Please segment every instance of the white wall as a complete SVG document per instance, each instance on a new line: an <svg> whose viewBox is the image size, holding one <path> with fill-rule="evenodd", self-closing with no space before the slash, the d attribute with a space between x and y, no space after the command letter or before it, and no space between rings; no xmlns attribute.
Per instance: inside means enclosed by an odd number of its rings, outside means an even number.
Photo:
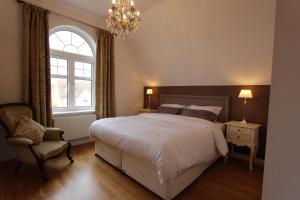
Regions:
<svg viewBox="0 0 300 200"><path fill-rule="evenodd" d="M21 100L21 93L22 75L21 71L22 55L22 16L21 7L14 1L9 0L5 0L0 7L0 23L1 27L0 36L0 74L0 104L7 102L12 102Z"/></svg>
<svg viewBox="0 0 300 200"><path fill-rule="evenodd" d="M0 94L0 104L10 102L17 102L21 100L21 96L22 72L21 68L22 58L22 15L20 6L14 1L9 0L1 1L0 12L0 23L1 27L0 32ZM7 145L4 140L4 130L0 125L0 161L9 158L14 157L14 153Z"/></svg>
<svg viewBox="0 0 300 200"><path fill-rule="evenodd" d="M300 17L300 2L296 0L277 0L277 13L274 52L273 70L272 77L271 97L268 132L267 143L266 157L264 174L263 195L263 200L293 200L300 199L300 161L299 157L300 139L299 129L300 97L299 89L300 81L299 77L300 73L300 25L299 21Z"/></svg>
<svg viewBox="0 0 300 200"><path fill-rule="evenodd" d="M142 13L142 28L139 30L130 44L130 52L134 58L138 67L137 69L145 85L162 85L166 86L183 85L226 85L249 84L270 84L271 78L272 57L275 13L275 0L205 0L165 0L158 3Z"/></svg>
<svg viewBox="0 0 300 200"><path fill-rule="evenodd" d="M116 95L116 108L118 116L130 115L138 113L143 106L143 87L141 79L139 75L136 70L136 65L133 60L133 59L129 53L128 45L127 45L126 41L120 40L115 40L115 65L116 67L115 72L115 81L116 87L115 86Z"/></svg>

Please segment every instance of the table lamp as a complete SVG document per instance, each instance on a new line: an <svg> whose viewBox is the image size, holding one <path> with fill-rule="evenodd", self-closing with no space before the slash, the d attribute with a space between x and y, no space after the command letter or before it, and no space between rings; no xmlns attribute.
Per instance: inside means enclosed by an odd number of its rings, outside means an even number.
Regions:
<svg viewBox="0 0 300 200"><path fill-rule="evenodd" d="M247 99L249 98L253 98L252 91L248 89L242 89L240 92L239 96L237 97L242 98L244 98L244 116L243 121L240 122L242 123L247 123L246 118L246 109Z"/></svg>
<svg viewBox="0 0 300 200"><path fill-rule="evenodd" d="M151 95L153 95L153 90L151 89L147 89L146 93L148 96L148 108L150 111L151 107Z"/></svg>

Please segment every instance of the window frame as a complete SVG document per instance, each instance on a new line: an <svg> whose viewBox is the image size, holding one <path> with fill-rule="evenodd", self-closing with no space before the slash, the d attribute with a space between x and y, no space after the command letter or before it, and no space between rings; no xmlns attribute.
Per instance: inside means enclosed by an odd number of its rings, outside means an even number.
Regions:
<svg viewBox="0 0 300 200"><path fill-rule="evenodd" d="M52 49L50 47L50 58L54 58L63 59L67 60L67 76L63 75L52 75L51 73L51 78L63 78L67 79L67 91L68 101L67 103L68 107L64 108L58 108L52 107L53 115L69 114L76 113L80 113L95 112L95 79L96 73L95 69L96 61L96 56L95 47L96 45L94 41L87 33L83 31L78 28L71 26L59 26L52 29L49 34L49 38L53 34L59 31L69 31L77 34L85 40L90 47L92 51L93 57L87 56L85 55L75 54L63 51ZM85 107L79 106L75 106L75 80L86 80L91 81L91 106ZM91 78L83 77L75 77L75 62L77 61L91 64Z"/></svg>

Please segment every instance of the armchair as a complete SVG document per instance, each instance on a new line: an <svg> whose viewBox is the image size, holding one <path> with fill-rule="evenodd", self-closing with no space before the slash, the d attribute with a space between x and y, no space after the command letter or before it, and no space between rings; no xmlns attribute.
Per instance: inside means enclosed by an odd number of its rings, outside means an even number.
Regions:
<svg viewBox="0 0 300 200"><path fill-rule="evenodd" d="M15 103L13 104L8 104L0 105L0 121L7 132L6 138L8 143L13 147L16 153L18 161L19 161L15 170L16 173L22 163L37 164L44 179L48 178L44 168L44 164L47 160L55 158L61 155L65 152L67 157L72 164L73 160L71 154L71 144L63 139L62 135L65 134L63 130L56 128L45 128L46 130L44 135L43 142L37 145L34 145L32 140L24 138L17 138L11 137L16 129L18 122L22 115L32 118L32 110L30 106L26 104Z"/></svg>

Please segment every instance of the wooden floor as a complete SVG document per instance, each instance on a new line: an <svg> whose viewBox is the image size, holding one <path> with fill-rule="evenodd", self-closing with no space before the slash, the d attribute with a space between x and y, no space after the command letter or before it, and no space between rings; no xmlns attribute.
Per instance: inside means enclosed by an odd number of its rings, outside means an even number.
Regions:
<svg viewBox="0 0 300 200"><path fill-rule="evenodd" d="M70 165L65 157L60 158L54 161L50 161L46 164L50 179L46 182L41 179L38 169L33 166L22 166L17 174L12 174L17 161L4 162L0 163L0 200L20 199L24 200L28 199L75 200L104 200L108 199L131 200L137 200L160 199L160 198L127 176L123 175L100 158L94 156L93 143L89 144L81 145L74 148L73 152L74 164ZM215 200L258 200L261 196L262 180L263 168L257 166L253 172L248 171L248 163L233 159L229 160L228 164L224 163L221 159L208 169L190 186L176 198L177 200L190 199Z"/></svg>

